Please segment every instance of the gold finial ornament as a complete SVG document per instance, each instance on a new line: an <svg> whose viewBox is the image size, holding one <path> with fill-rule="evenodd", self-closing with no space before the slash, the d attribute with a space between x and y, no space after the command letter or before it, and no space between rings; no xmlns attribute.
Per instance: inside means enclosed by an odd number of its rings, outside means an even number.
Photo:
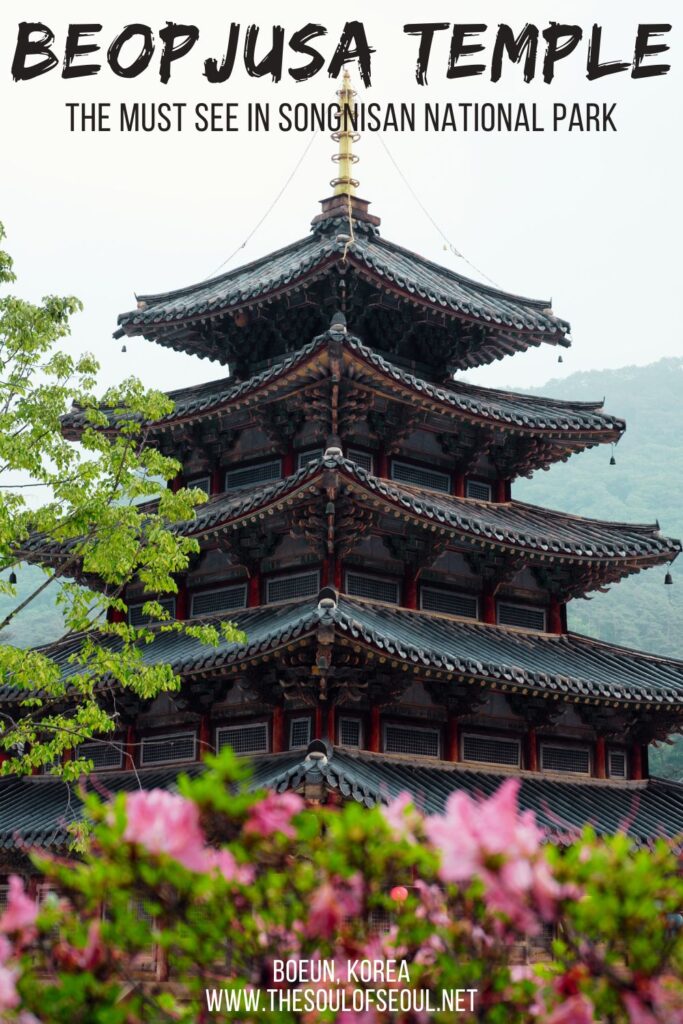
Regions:
<svg viewBox="0 0 683 1024"><path fill-rule="evenodd" d="M334 195L341 195L354 196L359 185L358 181L353 177L352 170L353 166L359 159L357 155L353 153L353 143L359 141L360 135L354 129L352 120L356 93L351 86L350 73L346 69L343 74L342 87L337 93L339 98L340 114L339 129L332 133L331 137L338 145L338 152L332 156L332 160L338 165L338 175L330 183L334 190Z"/></svg>

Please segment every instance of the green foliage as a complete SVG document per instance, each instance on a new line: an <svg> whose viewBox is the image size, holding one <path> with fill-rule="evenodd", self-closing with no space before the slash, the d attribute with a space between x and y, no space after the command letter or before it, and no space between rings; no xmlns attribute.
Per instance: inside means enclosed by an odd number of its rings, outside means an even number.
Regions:
<svg viewBox="0 0 683 1024"><path fill-rule="evenodd" d="M0 718L0 746L11 755L2 764L2 772L23 772L59 761L61 754L89 737L110 732L114 722L101 706L101 694L114 687L125 687L146 698L179 685L169 666L145 664L140 646L153 640L153 632L108 621L108 612L126 610L120 596L125 583L137 578L149 592L176 593L175 574L184 570L199 544L174 528L194 516L194 507L206 497L196 489L169 490L164 484L179 472L179 464L148 444L146 425L170 413L173 404L163 393L145 390L133 377L99 395L96 390L98 366L92 355L72 356L62 345L67 343L71 317L82 308L75 298L46 297L39 306L12 295L1 295L0 302L0 589L2 600L0 623L0 685L11 684L16 694L15 711ZM57 627L72 640L69 650L24 650L43 639L35 621L42 620L48 599L52 610L48 633ZM74 406L84 411L89 424L76 445L63 438L60 418ZM15 281L11 258L0 249L0 285ZM200 641L216 644L221 634L217 629L189 630ZM99 579L100 590L88 590L68 580ZM46 568L21 569L22 553L29 556ZM72 777L86 765L73 761L65 771ZM228 624L221 635L236 639L241 635ZM162 629L183 631L182 623L167 623ZM10 572L19 569L17 586L10 581ZM115 419L117 430L107 429Z"/></svg>

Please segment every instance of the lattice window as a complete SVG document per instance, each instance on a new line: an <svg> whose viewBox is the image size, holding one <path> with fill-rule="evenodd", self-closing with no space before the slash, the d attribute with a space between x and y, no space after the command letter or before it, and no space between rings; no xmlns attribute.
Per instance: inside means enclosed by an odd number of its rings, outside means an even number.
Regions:
<svg viewBox="0 0 683 1024"><path fill-rule="evenodd" d="M490 736L483 734L464 734L462 738L462 756L464 761L518 767L520 766L521 745L518 739Z"/></svg>
<svg viewBox="0 0 683 1024"><path fill-rule="evenodd" d="M370 911L368 919L369 929L371 934L385 934L391 931L394 924L394 916L388 909L381 907L375 907Z"/></svg>
<svg viewBox="0 0 683 1024"><path fill-rule="evenodd" d="M304 451L298 453L297 460L297 469L300 469L312 462L323 457L324 452L322 448L317 449L312 449Z"/></svg>
<svg viewBox="0 0 683 1024"><path fill-rule="evenodd" d="M7 906L8 901L9 897L9 884L0 884L0 912L4 911Z"/></svg>
<svg viewBox="0 0 683 1024"><path fill-rule="evenodd" d="M211 478L208 476L204 476L188 480L186 486L189 488L194 488L202 490L207 496L211 494Z"/></svg>
<svg viewBox="0 0 683 1024"><path fill-rule="evenodd" d="M627 779L627 756L625 750L610 750L608 753L608 773L609 777Z"/></svg>
<svg viewBox="0 0 683 1024"><path fill-rule="evenodd" d="M267 753L269 749L269 736L268 725L265 721L256 723L246 723L218 728L216 732L216 743L217 751L221 750L226 746L230 746L236 754L244 754Z"/></svg>
<svg viewBox="0 0 683 1024"><path fill-rule="evenodd" d="M289 738L289 745L290 749L297 749L307 747L311 741L311 717L294 718L290 721Z"/></svg>
<svg viewBox="0 0 683 1024"><path fill-rule="evenodd" d="M374 473L374 463L373 454L356 449L349 449L347 453L347 458L370 473Z"/></svg>
<svg viewBox="0 0 683 1024"><path fill-rule="evenodd" d="M146 972L156 970L158 953L158 947L155 945L138 953L133 960L133 966L138 969ZM137 897L131 901L130 908L131 915L137 920L148 925L149 927L153 927L155 922L154 916L146 909L144 899Z"/></svg>
<svg viewBox="0 0 683 1024"><path fill-rule="evenodd" d="M92 760L95 770L117 769L121 768L123 757L122 742L114 740L98 742L94 741L81 744L76 748L76 757Z"/></svg>
<svg viewBox="0 0 683 1024"><path fill-rule="evenodd" d="M391 461L391 479L415 486L447 493L451 492L451 479L449 474L395 460Z"/></svg>
<svg viewBox="0 0 683 1024"><path fill-rule="evenodd" d="M191 617L245 608L247 601L247 584L237 585L193 594L191 602Z"/></svg>
<svg viewBox="0 0 683 1024"><path fill-rule="evenodd" d="M143 613L144 602L129 605L128 610L128 624L135 627L146 625L156 621ZM176 607L175 598L163 598L158 600L158 604L173 617L175 616L175 609Z"/></svg>
<svg viewBox="0 0 683 1024"><path fill-rule="evenodd" d="M398 581L355 572L346 572L346 593L350 595L393 604L399 604L400 587Z"/></svg>
<svg viewBox="0 0 683 1024"><path fill-rule="evenodd" d="M266 584L266 603L272 603L317 595L320 589L320 575L318 571L313 572L292 574L293 575L275 577L268 580Z"/></svg>
<svg viewBox="0 0 683 1024"><path fill-rule="evenodd" d="M527 605L499 602L497 608L497 618L499 624L514 626L532 630L545 631L546 627L546 613L544 609Z"/></svg>
<svg viewBox="0 0 683 1024"><path fill-rule="evenodd" d="M232 491L243 488L257 485L278 479L282 476L282 466L281 459L264 462L241 468L227 471L225 481L226 491Z"/></svg>
<svg viewBox="0 0 683 1024"><path fill-rule="evenodd" d="M420 607L425 610L435 611L458 616L478 619L478 601L476 596L469 595L434 587L422 586L420 590Z"/></svg>
<svg viewBox="0 0 683 1024"><path fill-rule="evenodd" d="M565 746L546 744L541 744L541 770L546 771L588 775L590 771L590 752L587 747Z"/></svg>
<svg viewBox="0 0 683 1024"><path fill-rule="evenodd" d="M362 724L361 719L345 717L340 717L338 724L338 737L340 745L347 747L360 748L362 743Z"/></svg>
<svg viewBox="0 0 683 1024"><path fill-rule="evenodd" d="M399 725L386 723L384 727L384 751L392 753L402 753L420 756L440 757L440 730L406 725Z"/></svg>
<svg viewBox="0 0 683 1024"><path fill-rule="evenodd" d="M466 483L466 497L482 501L491 501L492 495L492 489L491 484L481 481L468 479Z"/></svg>
<svg viewBox="0 0 683 1024"><path fill-rule="evenodd" d="M143 738L141 748L141 761L142 765L193 761L196 757L196 734L188 732L189 733L176 733L162 736Z"/></svg>

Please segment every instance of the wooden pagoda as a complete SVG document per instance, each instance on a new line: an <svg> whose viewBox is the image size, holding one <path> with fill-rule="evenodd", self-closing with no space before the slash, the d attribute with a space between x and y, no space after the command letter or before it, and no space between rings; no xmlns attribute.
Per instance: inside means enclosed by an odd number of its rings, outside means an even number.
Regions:
<svg viewBox="0 0 683 1024"><path fill-rule="evenodd" d="M353 178L352 129L343 121L337 179L306 237L245 266L194 286L140 298L136 309L119 317L118 338L140 338L216 362L226 369L216 382L173 392L174 412L150 428L155 445L183 463L181 483L204 489L209 498L185 529L200 540L201 552L178 582L177 597L163 602L177 619L235 620L248 636L245 645L222 643L216 650L168 632L144 649L144 658L172 663L183 680L182 692L144 704L124 694L118 704L121 746L87 744L84 749L112 787L167 784L179 770L226 744L255 760L257 784L302 791L310 800L355 799L370 806L408 788L426 810L440 809L453 789L490 792L511 772L522 779L521 800L556 837L590 821L602 832L625 826L641 841L683 832L683 788L649 777L647 747L683 726L683 664L569 632L566 606L635 572L672 561L681 548L652 525L601 522L515 501L515 481L593 446L618 442L625 426L596 403L564 402L472 386L458 379L460 372L542 344L568 346L569 326L543 301L530 300L479 284L386 240ZM67 803L63 782L37 777L0 782L0 838L9 857L17 839L59 845L76 802ZM125 593L131 622L140 623L146 594L133 582ZM64 421L66 436L77 440L86 421L77 408ZM77 639L54 646L65 661Z"/></svg>

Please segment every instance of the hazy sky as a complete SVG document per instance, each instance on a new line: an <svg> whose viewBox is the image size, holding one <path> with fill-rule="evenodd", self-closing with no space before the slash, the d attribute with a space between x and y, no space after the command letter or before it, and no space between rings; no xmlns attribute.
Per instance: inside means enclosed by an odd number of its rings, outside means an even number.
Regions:
<svg viewBox="0 0 683 1024"><path fill-rule="evenodd" d="M272 24L283 23L288 34L312 20L327 25L329 35L318 43L329 61L345 19L363 19L373 46L373 86L358 99L417 103L418 117L424 103L537 102L545 133L387 133L385 143L443 232L468 259L506 290L552 300L555 311L572 322L574 345L560 367L553 348L509 359L470 376L496 387L533 385L577 370L646 362L682 352L677 310L681 293L681 51L675 5L669 0L612 3L582 0L447 3L433 2L343 6L315 2L218 2L58 0L41 4L4 0L0 12L0 108L3 112L0 163L0 219L5 223L23 294L74 293L87 305L75 324L74 347L94 351L102 361L107 383L133 372L165 390L223 375L222 368L133 339L125 356L111 336L118 313L135 305L134 294L179 287L210 275L252 230L306 148L310 134L262 133L70 134L66 102L111 102L114 127L119 102L233 102L310 103L334 100L334 86L324 70L304 84L249 79L240 63L227 84L210 86L201 74L203 59L222 54L230 21L260 24L266 45ZM427 88L419 88L413 76L417 42L401 32L405 22L452 19L489 24L488 41L498 23L547 25L550 20L602 24L605 58L631 59L637 22L673 22L669 76L636 82L625 73L588 84L585 75L586 43L559 65L555 84L523 83L520 66L507 65L497 86L482 78L447 81L447 34L435 39ZM103 52L125 23L146 22L158 30L166 20L198 23L202 34L192 53L174 66L170 85L160 85L156 56L147 72L131 82L116 78L106 67L94 78L63 82L57 70L34 81L15 84L9 75L19 20L44 20L54 29L61 57L67 23L101 21ZM358 145L360 192L382 218L382 234L465 274L473 273L467 263L444 250L442 238L412 198L375 135L367 133ZM279 203L231 268L304 235L333 174L331 139L321 133ZM616 103L617 134L551 132L552 103Z"/></svg>

